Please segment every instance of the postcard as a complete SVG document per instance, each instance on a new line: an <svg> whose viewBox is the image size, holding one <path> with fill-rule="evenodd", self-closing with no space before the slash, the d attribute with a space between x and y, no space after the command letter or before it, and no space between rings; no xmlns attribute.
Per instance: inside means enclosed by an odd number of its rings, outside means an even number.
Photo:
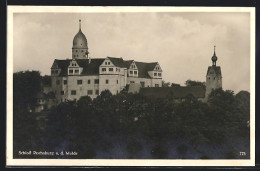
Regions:
<svg viewBox="0 0 260 171"><path fill-rule="evenodd" d="M6 153L7 166L255 166L255 8L251 7L131 7L71 6L11 6L7 7L7 141Z"/></svg>

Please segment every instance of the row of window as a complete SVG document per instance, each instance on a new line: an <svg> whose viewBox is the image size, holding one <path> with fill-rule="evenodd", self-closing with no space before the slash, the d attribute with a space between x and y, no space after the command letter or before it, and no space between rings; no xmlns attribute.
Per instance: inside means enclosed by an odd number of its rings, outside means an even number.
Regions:
<svg viewBox="0 0 260 171"><path fill-rule="evenodd" d="M105 65L110 65L110 62L105 62Z"/></svg>
<svg viewBox="0 0 260 171"><path fill-rule="evenodd" d="M83 81L84 80L77 80L77 84L80 85L82 85ZM99 84L99 79L95 79L94 82L94 84ZM60 80L56 80L56 85L60 85ZM67 85L67 80L63 80L63 84L66 85ZM107 85L108 83L109 85L109 80L108 79L105 81ZM91 84L91 80L86 81L89 83L87 84ZM117 81L117 85L119 83L118 79Z"/></svg>
<svg viewBox="0 0 260 171"><path fill-rule="evenodd" d="M93 95L93 90L87 90L87 95ZM71 95L76 95L77 93L77 91L75 90L71 90ZM98 95L99 95L99 90L95 90L95 94ZM64 95L64 91L61 91L61 95Z"/></svg>
<svg viewBox="0 0 260 171"><path fill-rule="evenodd" d="M213 79L215 80L215 76ZM210 79L210 77L207 78Z"/></svg>
<svg viewBox="0 0 260 171"><path fill-rule="evenodd" d="M76 49L75 52L78 52ZM81 52L84 52L82 49ZM80 50L79 49L79 51L80 51Z"/></svg>
<svg viewBox="0 0 260 171"><path fill-rule="evenodd" d="M134 75L132 74L137 75L137 71L130 71L130 75Z"/></svg>
<svg viewBox="0 0 260 171"><path fill-rule="evenodd" d="M161 73L154 73L154 76L158 76L161 77Z"/></svg>
<svg viewBox="0 0 260 171"><path fill-rule="evenodd" d="M70 69L69 70L69 74L74 74L72 73L79 74L79 69L74 69L76 70Z"/></svg>
<svg viewBox="0 0 260 171"><path fill-rule="evenodd" d="M136 68L136 66L135 65L131 65L130 68Z"/></svg>
<svg viewBox="0 0 260 171"><path fill-rule="evenodd" d="M155 67L155 70L160 70L160 67Z"/></svg>
<svg viewBox="0 0 260 171"><path fill-rule="evenodd" d="M114 70L114 68L108 68L108 71L113 72ZM107 68L102 68L102 72L106 72L107 70ZM115 68L117 69L115 70L120 72L120 69L119 68Z"/></svg>

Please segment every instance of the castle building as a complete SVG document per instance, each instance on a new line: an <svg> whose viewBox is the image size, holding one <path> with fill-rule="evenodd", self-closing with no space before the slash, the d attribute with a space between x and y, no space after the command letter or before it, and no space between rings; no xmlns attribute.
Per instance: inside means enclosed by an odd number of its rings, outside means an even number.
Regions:
<svg viewBox="0 0 260 171"><path fill-rule="evenodd" d="M122 58L111 57L99 58L90 58L87 39L81 30L81 21L79 21L79 30L73 39L72 54L72 58L70 59L61 60L55 59L51 68L51 88L55 95L57 101L60 102L68 100L77 100L83 96L89 96L93 98L97 97L103 90L109 90L113 94L117 94L127 86L132 83L139 83L143 87L162 87L162 70L158 62L146 63L133 60L125 60Z"/></svg>

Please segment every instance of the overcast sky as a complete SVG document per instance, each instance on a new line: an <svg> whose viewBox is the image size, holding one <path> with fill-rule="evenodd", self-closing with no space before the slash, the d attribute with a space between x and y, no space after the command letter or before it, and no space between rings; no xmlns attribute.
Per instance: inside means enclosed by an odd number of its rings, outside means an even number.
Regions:
<svg viewBox="0 0 260 171"><path fill-rule="evenodd" d="M183 85L187 79L205 81L206 73L208 66L212 65L211 58L213 54L213 48L216 44L216 54L218 58L217 65L221 66L223 83L223 89L227 89L234 90L236 93L241 90L250 90L250 13L175 13L171 12L161 13L87 13L83 14L67 13L14 13L14 72L25 70L39 70L42 75L50 75L50 69L54 59L61 59L72 58L72 41L79 28L78 20L82 19L82 31L87 38L90 55L91 58L103 58L108 56L117 57L121 57L126 60L131 60L149 62L158 62L163 70L163 81L177 83Z"/></svg>

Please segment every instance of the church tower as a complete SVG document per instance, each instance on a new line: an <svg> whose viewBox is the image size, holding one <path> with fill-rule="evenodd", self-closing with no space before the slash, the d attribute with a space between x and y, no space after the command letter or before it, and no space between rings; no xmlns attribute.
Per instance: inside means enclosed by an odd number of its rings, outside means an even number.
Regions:
<svg viewBox="0 0 260 171"><path fill-rule="evenodd" d="M72 55L72 59L87 59L88 57L89 52L88 51L88 45L87 40L84 34L82 33L81 28L81 20L79 20L79 30L77 34L75 36L73 40Z"/></svg>
<svg viewBox="0 0 260 171"><path fill-rule="evenodd" d="M205 94L206 100L213 89L222 88L222 77L221 70L220 66L216 66L216 62L218 58L217 57L215 51L215 45L214 47L214 53L211 59L212 61L212 66L209 66L207 71L206 80L206 96Z"/></svg>

